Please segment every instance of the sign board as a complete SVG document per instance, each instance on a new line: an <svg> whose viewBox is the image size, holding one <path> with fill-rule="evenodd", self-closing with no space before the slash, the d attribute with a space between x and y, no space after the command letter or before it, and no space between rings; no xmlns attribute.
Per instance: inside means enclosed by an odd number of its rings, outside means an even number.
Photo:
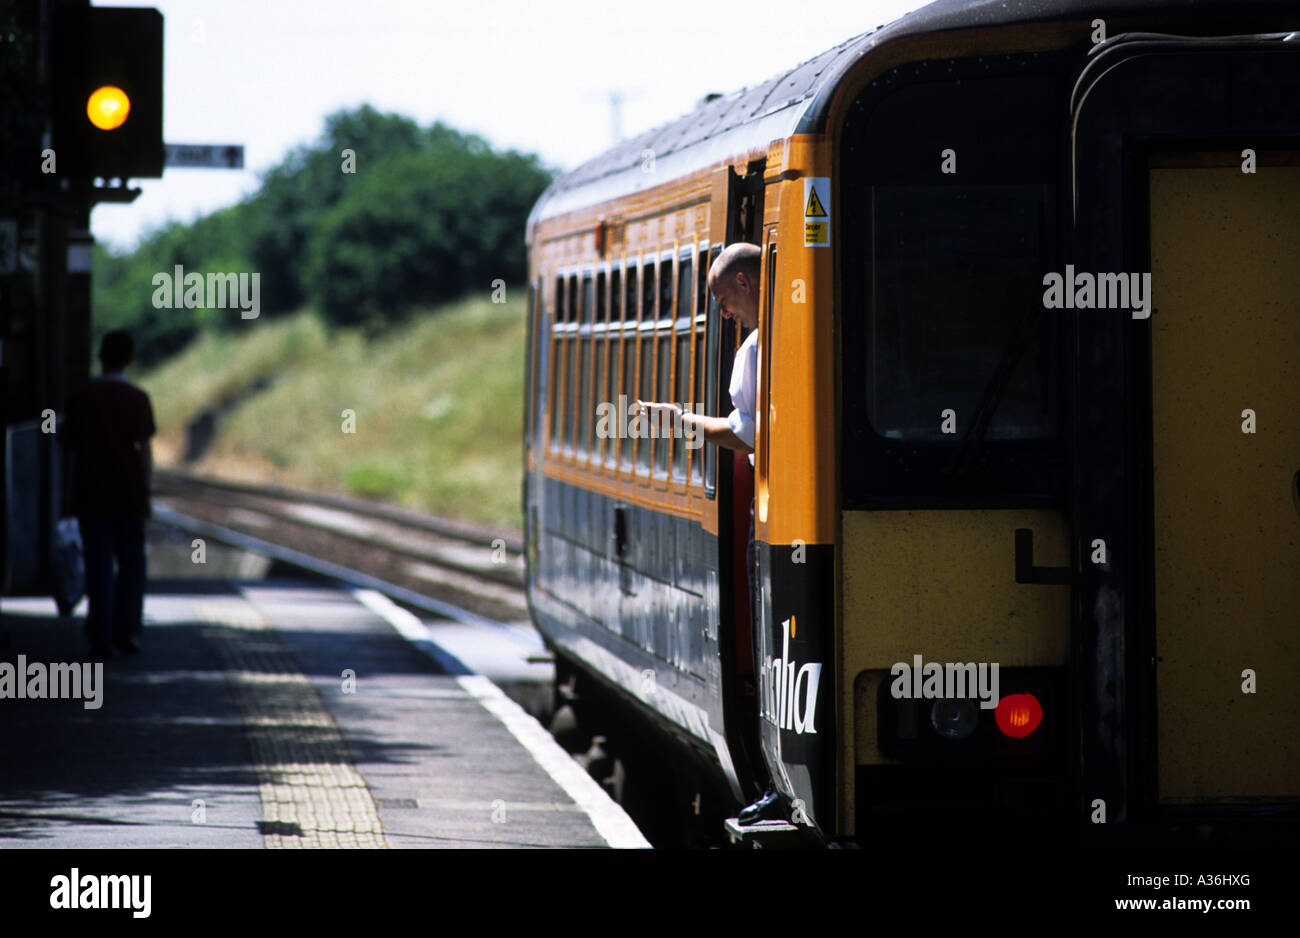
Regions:
<svg viewBox="0 0 1300 938"><path fill-rule="evenodd" d="M240 169L244 168L244 145L165 144L165 166L176 168L207 168Z"/></svg>
<svg viewBox="0 0 1300 938"><path fill-rule="evenodd" d="M804 180L804 246L829 246L830 210L830 177L811 177Z"/></svg>

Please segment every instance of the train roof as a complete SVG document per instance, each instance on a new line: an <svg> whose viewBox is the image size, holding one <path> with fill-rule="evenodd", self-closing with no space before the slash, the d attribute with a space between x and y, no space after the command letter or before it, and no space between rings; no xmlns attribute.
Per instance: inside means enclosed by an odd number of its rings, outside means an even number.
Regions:
<svg viewBox="0 0 1300 938"><path fill-rule="evenodd" d="M1268 13L1296 12L1294 0L1025 0L937 0L887 24L850 39L755 86L707 99L698 109L675 120L624 141L554 181L540 197L529 218L529 231L536 222L644 189L676 177L798 133L822 133L833 91L850 69L875 48L903 37L959 29L977 29L1041 22L1103 18L1161 17L1161 26L1185 28L1189 34L1206 33L1193 27L1196 22L1213 30L1213 23ZM648 173L641 170L645 152L652 150L656 172Z"/></svg>

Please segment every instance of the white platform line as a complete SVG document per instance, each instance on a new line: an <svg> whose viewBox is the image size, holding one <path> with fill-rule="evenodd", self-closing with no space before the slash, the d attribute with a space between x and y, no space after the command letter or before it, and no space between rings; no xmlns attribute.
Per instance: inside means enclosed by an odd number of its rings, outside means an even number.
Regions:
<svg viewBox="0 0 1300 938"><path fill-rule="evenodd" d="M572 758L536 720L502 692L490 679L481 675L457 675L457 682L486 709L499 719L538 764L588 816L597 831L611 848L647 848L651 846L620 806ZM405 638L437 660L429 646L435 646L429 631L417 616L393 603L387 596L372 590L355 588L350 591L357 600L387 621Z"/></svg>

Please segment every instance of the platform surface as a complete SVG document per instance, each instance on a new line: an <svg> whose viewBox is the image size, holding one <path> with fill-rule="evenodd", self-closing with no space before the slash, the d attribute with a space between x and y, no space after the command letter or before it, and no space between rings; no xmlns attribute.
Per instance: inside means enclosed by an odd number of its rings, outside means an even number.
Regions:
<svg viewBox="0 0 1300 938"><path fill-rule="evenodd" d="M86 708L89 685L78 699L0 698L0 848L499 847L569 847L646 846L629 819L523 710L483 676L447 673L421 643L432 645L439 628L373 594L304 579L212 577L151 581L146 601L143 653L105 662L97 708ZM88 663L80 615L59 619L49 599L3 598L0 625L0 663ZM473 639L457 630L463 651Z"/></svg>

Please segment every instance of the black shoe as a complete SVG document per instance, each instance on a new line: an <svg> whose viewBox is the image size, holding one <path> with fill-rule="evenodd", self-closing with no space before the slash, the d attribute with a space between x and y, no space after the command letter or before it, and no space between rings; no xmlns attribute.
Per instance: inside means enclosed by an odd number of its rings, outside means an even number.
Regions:
<svg viewBox="0 0 1300 938"><path fill-rule="evenodd" d="M137 654L141 652L141 647L138 641L134 638L128 637L128 638L114 642L115 647L124 654Z"/></svg>
<svg viewBox="0 0 1300 938"><path fill-rule="evenodd" d="M779 797L774 788L769 786L762 797L739 812L737 820L739 824L744 825L751 824L757 821L774 816L779 806Z"/></svg>

